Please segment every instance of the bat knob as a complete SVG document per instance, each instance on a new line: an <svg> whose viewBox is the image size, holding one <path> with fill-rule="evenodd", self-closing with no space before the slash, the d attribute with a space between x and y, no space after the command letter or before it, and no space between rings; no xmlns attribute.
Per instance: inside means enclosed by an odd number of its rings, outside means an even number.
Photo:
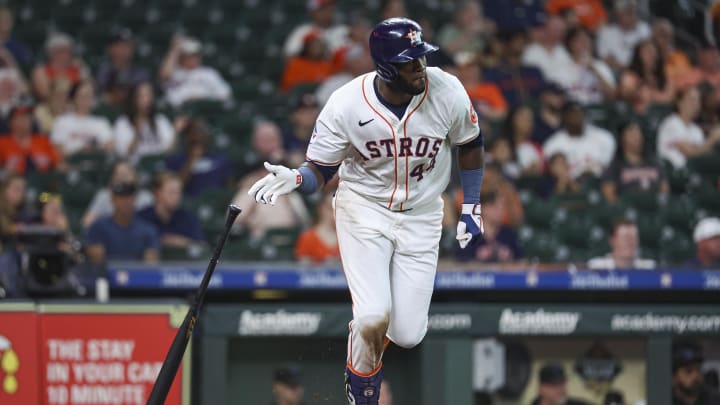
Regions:
<svg viewBox="0 0 720 405"><path fill-rule="evenodd" d="M238 207L238 206L234 204L230 204L228 208L228 213L226 223L226 227L230 227L235 221L239 214L241 213L242 209Z"/></svg>

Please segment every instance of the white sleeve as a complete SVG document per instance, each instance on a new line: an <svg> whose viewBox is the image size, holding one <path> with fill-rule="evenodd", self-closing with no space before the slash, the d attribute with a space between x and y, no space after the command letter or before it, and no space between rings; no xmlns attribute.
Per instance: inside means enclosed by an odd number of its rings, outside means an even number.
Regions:
<svg viewBox="0 0 720 405"><path fill-rule="evenodd" d="M554 154L560 153L564 154L564 150L562 146L561 142L557 136L557 133L554 133L546 140L542 147L544 157L545 161L549 160Z"/></svg>
<svg viewBox="0 0 720 405"><path fill-rule="evenodd" d="M601 27L597 36L597 53L600 58L606 58L613 53L611 48L615 45L612 40L612 32L610 31L610 27Z"/></svg>
<svg viewBox="0 0 720 405"><path fill-rule="evenodd" d="M310 28L310 26L306 24L296 27L290 34L285 43L283 52L286 57L291 57L296 55L300 53L302 49L303 43L303 38Z"/></svg>
<svg viewBox="0 0 720 405"><path fill-rule="evenodd" d="M595 69L600 77L609 85L614 88L616 87L616 83L615 78L612 71L606 63L601 60L595 60L594 65Z"/></svg>
<svg viewBox="0 0 720 405"><path fill-rule="evenodd" d="M453 102L451 113L452 122L448 136L453 145L461 145L469 142L478 137L480 133L478 116L466 91L457 78L453 77L454 91Z"/></svg>
<svg viewBox="0 0 720 405"><path fill-rule="evenodd" d="M56 119L53 124L50 139L53 144L62 146L67 139L67 120L61 116Z"/></svg>
<svg viewBox="0 0 720 405"><path fill-rule="evenodd" d="M124 116L117 119L113 129L115 144L116 151L121 157L126 157L134 136L134 130L131 126L128 119Z"/></svg>
<svg viewBox="0 0 720 405"><path fill-rule="evenodd" d="M214 69L208 69L208 77L211 83L211 93L213 98L224 101L230 100L231 96L231 89L229 85L218 72Z"/></svg>
<svg viewBox="0 0 720 405"><path fill-rule="evenodd" d="M331 107L336 104L328 102L322 110L317 120L310 139L306 154L307 159L322 165L332 166L340 164L346 156L350 143L347 137L343 132L340 123L340 119Z"/></svg>
<svg viewBox="0 0 720 405"><path fill-rule="evenodd" d="M105 118L100 118L98 122L99 122L99 130L97 134L96 134L99 142L102 146L112 141L112 129L109 121Z"/></svg>
<svg viewBox="0 0 720 405"><path fill-rule="evenodd" d="M157 134L160 140L161 146L162 151L169 151L173 147L175 140L175 132L174 128L167 117L163 115L159 114L156 117Z"/></svg>
<svg viewBox="0 0 720 405"><path fill-rule="evenodd" d="M676 134L679 130L674 123L674 116L671 115L662 122L658 130L657 143L657 152L659 158L669 161L676 168L683 166L684 160L679 152L672 145L676 140Z"/></svg>

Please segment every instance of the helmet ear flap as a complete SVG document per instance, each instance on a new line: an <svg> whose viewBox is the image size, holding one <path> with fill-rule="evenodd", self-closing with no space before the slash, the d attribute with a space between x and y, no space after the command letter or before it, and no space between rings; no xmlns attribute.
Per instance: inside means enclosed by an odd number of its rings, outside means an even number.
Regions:
<svg viewBox="0 0 720 405"><path fill-rule="evenodd" d="M392 81L397 78L399 73L397 69L393 64L389 63L376 63L376 71L378 75L382 79L386 81Z"/></svg>

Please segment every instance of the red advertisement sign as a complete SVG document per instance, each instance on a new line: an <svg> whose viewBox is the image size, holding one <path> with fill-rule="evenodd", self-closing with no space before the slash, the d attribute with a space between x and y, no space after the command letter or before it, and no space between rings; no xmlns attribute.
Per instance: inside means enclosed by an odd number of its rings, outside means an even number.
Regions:
<svg viewBox="0 0 720 405"><path fill-rule="evenodd" d="M145 405L165 356L176 332L176 327L170 324L168 314L156 313L95 313L104 309L101 305L85 313L64 313L44 310L40 317L39 351L41 358L41 376L42 386L39 403L45 405ZM185 404L189 400L183 390L183 367L181 366L165 403L175 405Z"/></svg>
<svg viewBox="0 0 720 405"><path fill-rule="evenodd" d="M40 390L39 382L38 335L38 316L35 312L27 311L15 311L10 308L0 308L0 404L37 404Z"/></svg>

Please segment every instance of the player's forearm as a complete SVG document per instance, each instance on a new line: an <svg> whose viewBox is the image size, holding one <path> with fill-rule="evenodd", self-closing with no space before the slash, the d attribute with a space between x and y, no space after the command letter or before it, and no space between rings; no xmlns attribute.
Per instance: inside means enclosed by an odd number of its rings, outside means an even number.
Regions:
<svg viewBox="0 0 720 405"><path fill-rule="evenodd" d="M459 148L458 153L458 161L461 172L461 183L463 191L463 204L479 204L483 173L484 161L484 153L482 144L477 144L471 145L464 145Z"/></svg>
<svg viewBox="0 0 720 405"><path fill-rule="evenodd" d="M319 166L312 162L306 161L298 170L302 176L302 182L297 190L304 194L311 194L322 188L327 181L337 172L338 166Z"/></svg>

